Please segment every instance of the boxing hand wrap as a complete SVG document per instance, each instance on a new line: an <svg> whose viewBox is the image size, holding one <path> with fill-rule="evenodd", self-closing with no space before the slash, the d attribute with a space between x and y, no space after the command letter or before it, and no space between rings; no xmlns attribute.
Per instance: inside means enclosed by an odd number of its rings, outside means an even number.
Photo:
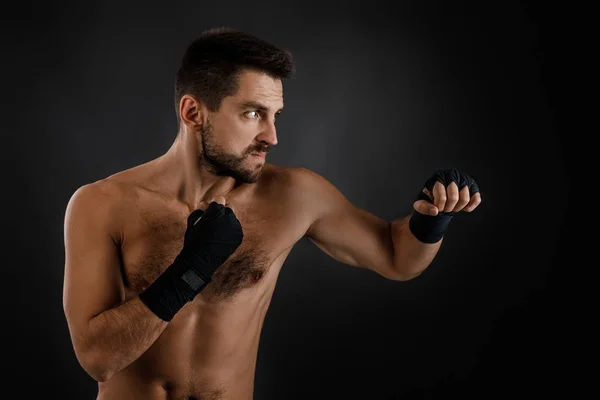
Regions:
<svg viewBox="0 0 600 400"><path fill-rule="evenodd" d="M409 228L413 235L420 241L428 244L437 243L445 234L456 212L440 212L435 216L426 215L414 210L409 221ZM439 181L446 189L451 182L456 182L459 191L468 185L470 195L472 196L479 191L478 185L469 175L460 172L455 169L439 169L425 182L425 186L432 194L435 183ZM432 200L424 193L421 191L415 200L425 200L433 204Z"/></svg>
<svg viewBox="0 0 600 400"><path fill-rule="evenodd" d="M188 216L183 248L169 267L145 290L139 296L140 300L155 314L164 321L170 321L174 316L186 303L190 301L210 283L212 276L218 267L222 265L241 244L243 237L243 232L239 221L231 209L213 201L204 213L202 210L195 210Z"/></svg>
<svg viewBox="0 0 600 400"><path fill-rule="evenodd" d="M410 218L409 223L409 228L413 235L420 241L428 244L437 243L444 235L455 213L447 213L441 212L434 216L423 214L413 209L413 213ZM424 194L417 199L426 200L431 202L429 198Z"/></svg>

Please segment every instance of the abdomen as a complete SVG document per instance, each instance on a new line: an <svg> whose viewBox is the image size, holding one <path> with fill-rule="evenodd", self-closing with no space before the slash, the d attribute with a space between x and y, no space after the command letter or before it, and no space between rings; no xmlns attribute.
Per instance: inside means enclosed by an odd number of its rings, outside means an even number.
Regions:
<svg viewBox="0 0 600 400"><path fill-rule="evenodd" d="M120 399L126 393L128 399L134 400L138 398L149 400L185 399L208 400L252 399L253 386L258 345L265 314L272 295L272 289L259 284L263 290L257 287L240 294L234 299L216 303L207 302L208 293L202 293L180 310L157 340L139 359L104 383L100 384L100 399ZM114 398L112 393L119 393Z"/></svg>

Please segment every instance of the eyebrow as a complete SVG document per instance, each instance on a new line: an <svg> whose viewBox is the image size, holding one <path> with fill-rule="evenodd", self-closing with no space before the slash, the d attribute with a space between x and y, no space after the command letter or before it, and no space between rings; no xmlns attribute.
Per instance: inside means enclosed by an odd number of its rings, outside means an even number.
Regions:
<svg viewBox="0 0 600 400"><path fill-rule="evenodd" d="M259 102L253 101L247 101L241 104L241 108L252 108L263 111L269 111L269 107L266 106ZM276 114L281 112L283 111L283 107L277 111Z"/></svg>

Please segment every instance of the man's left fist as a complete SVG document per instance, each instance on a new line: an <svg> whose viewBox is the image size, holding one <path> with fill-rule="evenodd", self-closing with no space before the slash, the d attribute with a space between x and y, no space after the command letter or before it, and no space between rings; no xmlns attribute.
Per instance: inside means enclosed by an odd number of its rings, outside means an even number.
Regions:
<svg viewBox="0 0 600 400"><path fill-rule="evenodd" d="M470 176L455 169L438 169L426 182L422 191L419 193L418 200L414 202L413 206L416 211L422 214L433 216L440 214L452 214L462 211L471 212L477 208L481 202L481 195L477 184Z"/></svg>

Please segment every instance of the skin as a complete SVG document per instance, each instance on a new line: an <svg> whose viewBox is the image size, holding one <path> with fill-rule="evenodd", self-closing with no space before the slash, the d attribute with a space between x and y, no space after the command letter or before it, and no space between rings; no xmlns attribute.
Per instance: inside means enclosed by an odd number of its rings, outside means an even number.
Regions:
<svg viewBox="0 0 600 400"><path fill-rule="evenodd" d="M284 105L282 82L260 72L245 70L239 76L239 89L236 94L225 98L218 112L209 112L200 100L186 94L180 101L181 129L171 148L159 158L78 188L69 201L65 219L65 253L64 308L76 356L84 370L99 383L98 399L174 399L249 400L253 398L253 385L260 333L282 265L295 243L306 236L333 258L348 265L369 269L388 279L402 281L414 278L427 268L439 250L442 240L434 244L420 243L408 230L409 216L389 222L354 206L326 179L304 168L283 168L266 162L266 155L252 155L257 150L267 151L278 142L274 120ZM188 215L196 208L206 209L212 200L232 208L244 229L244 240L234 254L215 272L212 282L167 323L156 316L140 301L138 295L167 268L181 249ZM415 201L414 208L424 214L436 215L439 210L471 212L481 203L480 193L470 197L467 189L459 191L454 183L445 189L439 182L428 195L434 203Z"/></svg>

